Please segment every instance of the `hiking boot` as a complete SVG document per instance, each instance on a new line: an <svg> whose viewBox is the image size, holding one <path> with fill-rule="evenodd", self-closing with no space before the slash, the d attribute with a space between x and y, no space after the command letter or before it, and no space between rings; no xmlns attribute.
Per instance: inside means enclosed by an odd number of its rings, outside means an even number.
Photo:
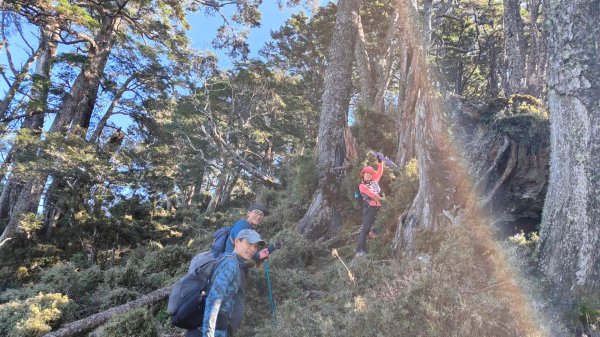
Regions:
<svg viewBox="0 0 600 337"><path fill-rule="evenodd" d="M358 251L355 256L356 257L360 257L366 255L366 252L364 251Z"/></svg>

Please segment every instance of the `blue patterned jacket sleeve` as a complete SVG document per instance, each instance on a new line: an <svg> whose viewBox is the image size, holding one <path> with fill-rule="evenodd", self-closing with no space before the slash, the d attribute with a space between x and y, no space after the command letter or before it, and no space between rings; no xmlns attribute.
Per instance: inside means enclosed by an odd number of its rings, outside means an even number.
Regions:
<svg viewBox="0 0 600 337"><path fill-rule="evenodd" d="M206 302L205 311L203 321L203 337L224 337L227 335L226 331L215 330L218 313L223 312L229 317L233 309L236 294L241 284L241 279L239 263L237 258L232 254L225 254L231 257L226 257L217 265L212 278Z"/></svg>

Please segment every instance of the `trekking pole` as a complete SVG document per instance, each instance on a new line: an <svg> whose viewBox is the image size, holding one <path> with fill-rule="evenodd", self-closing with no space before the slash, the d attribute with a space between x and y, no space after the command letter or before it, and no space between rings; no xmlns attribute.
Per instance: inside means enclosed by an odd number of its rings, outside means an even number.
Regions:
<svg viewBox="0 0 600 337"><path fill-rule="evenodd" d="M384 155L380 152L379 152L371 150L368 152L373 155L373 156L377 158L378 157L389 166L401 172L403 171L400 167Z"/></svg>
<svg viewBox="0 0 600 337"><path fill-rule="evenodd" d="M272 294L272 289L270 279L269 269L269 265L268 258L265 262L266 275L268 284L269 296L271 307L273 314L275 323L277 321L277 317L275 311L275 306Z"/></svg>

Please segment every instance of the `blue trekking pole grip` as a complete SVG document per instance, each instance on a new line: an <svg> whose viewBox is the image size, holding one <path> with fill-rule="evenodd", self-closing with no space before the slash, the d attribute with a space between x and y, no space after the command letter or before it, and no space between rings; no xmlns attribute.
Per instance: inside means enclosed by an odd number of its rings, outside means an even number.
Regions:
<svg viewBox="0 0 600 337"><path fill-rule="evenodd" d="M269 265L268 258L265 262L266 275L268 284L269 296L271 307L273 314L275 323L277 321L277 317L275 311L275 306L272 294L272 289L270 279L269 269Z"/></svg>

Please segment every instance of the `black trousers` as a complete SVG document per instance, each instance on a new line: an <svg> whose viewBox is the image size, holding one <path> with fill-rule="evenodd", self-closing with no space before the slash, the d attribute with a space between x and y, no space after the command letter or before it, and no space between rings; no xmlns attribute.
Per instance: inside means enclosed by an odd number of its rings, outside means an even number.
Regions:
<svg viewBox="0 0 600 337"><path fill-rule="evenodd" d="M366 242L367 236L374 222L380 207L374 207L366 205L363 205L362 210L362 224L360 230L357 249L357 253L362 251L366 252Z"/></svg>

